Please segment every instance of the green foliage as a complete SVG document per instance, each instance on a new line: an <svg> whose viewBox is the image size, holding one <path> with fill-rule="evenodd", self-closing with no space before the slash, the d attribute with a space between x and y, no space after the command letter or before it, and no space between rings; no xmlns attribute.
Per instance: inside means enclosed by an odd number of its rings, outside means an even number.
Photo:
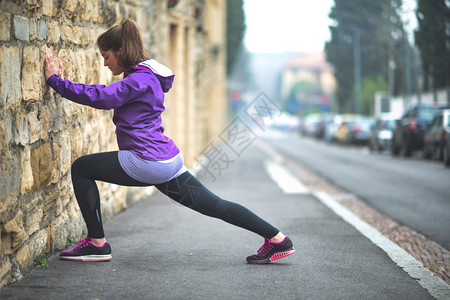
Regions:
<svg viewBox="0 0 450 300"><path fill-rule="evenodd" d="M415 33L415 38L416 44L421 53L422 67L424 75L424 87L426 90L430 88L438 88L445 87L450 85L450 7L447 0L418 0L418 5L416 14L418 21L418 29Z"/></svg>
<svg viewBox="0 0 450 300"><path fill-rule="evenodd" d="M73 245L75 241L73 236L69 235L67 238L67 246L71 246Z"/></svg>
<svg viewBox="0 0 450 300"><path fill-rule="evenodd" d="M327 60L334 66L338 88L336 94L337 102L340 112L345 112L346 108L353 107L352 103L354 98L354 46L353 42L355 33L360 32L361 74L362 79L367 78L375 78L380 75L386 77L388 72L388 58L393 59L398 67L395 71L403 73L403 61L404 55L402 38L404 34L403 25L398 14L401 6L401 0L335 0L335 4L330 14L330 18L334 20L334 25L330 26L331 34L331 39L326 45ZM396 84L401 91L404 76L398 76Z"/></svg>
<svg viewBox="0 0 450 300"><path fill-rule="evenodd" d="M373 104L374 100L374 97L377 92L383 92L381 91L387 92L388 88L386 81L383 76L379 75L373 78L366 78L362 80L361 97L361 113L365 115L369 115L374 114L372 110L374 106Z"/></svg>
<svg viewBox="0 0 450 300"><path fill-rule="evenodd" d="M47 268L49 266L48 263L48 259L43 256L39 256L35 258L34 263L40 267L45 268Z"/></svg>
<svg viewBox="0 0 450 300"><path fill-rule="evenodd" d="M243 0L226 0L227 16L227 27L226 31L227 45L227 55L226 60L227 74L230 74L237 58L240 50L246 26L245 25L245 17L243 7Z"/></svg>

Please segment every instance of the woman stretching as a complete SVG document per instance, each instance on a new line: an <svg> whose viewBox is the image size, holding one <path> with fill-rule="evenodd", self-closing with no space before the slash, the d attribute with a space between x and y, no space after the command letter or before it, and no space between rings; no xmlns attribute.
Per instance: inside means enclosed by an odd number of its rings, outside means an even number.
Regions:
<svg viewBox="0 0 450 300"><path fill-rule="evenodd" d="M100 210L100 198L96 180L127 186L154 186L167 196L183 205L208 216L218 218L224 221L251 231L265 238L265 243L255 254L247 257L247 263L264 264L290 255L295 252L292 242L277 229L241 205L221 199L206 188L184 166L183 158L179 150L172 140L164 135L161 123L161 114L164 110L164 93L168 92L175 78L170 69L147 56L143 49L143 41L139 30L135 22L128 19L121 25L116 25L99 36L97 43L104 62L114 75L123 74L123 79L108 86L77 84L61 78L63 66L60 60L57 69L50 50L46 48L45 59L45 76L47 84L63 97L77 103L104 110L114 109L113 121L115 125L119 151L93 154L80 157L72 165L71 172L73 187L77 201L88 229L88 233L84 239L76 243L75 247L60 253L60 258L65 260L86 261L106 261L111 259L111 246L105 239Z"/></svg>

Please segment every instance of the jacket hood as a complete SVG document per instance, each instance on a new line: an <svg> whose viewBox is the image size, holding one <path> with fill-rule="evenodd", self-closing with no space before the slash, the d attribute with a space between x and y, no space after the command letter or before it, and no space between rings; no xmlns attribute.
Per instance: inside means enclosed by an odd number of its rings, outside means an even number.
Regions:
<svg viewBox="0 0 450 300"><path fill-rule="evenodd" d="M136 69L140 69L144 68L149 69L155 74L159 81L161 85L163 91L166 93L169 91L172 86L174 79L174 75L171 69L153 59L151 59L143 61L134 67Z"/></svg>

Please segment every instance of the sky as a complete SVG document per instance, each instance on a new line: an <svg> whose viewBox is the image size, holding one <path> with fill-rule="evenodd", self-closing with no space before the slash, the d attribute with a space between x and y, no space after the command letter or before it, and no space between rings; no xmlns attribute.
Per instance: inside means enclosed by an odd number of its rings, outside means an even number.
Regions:
<svg viewBox="0 0 450 300"><path fill-rule="evenodd" d="M333 20L329 19L328 15L334 5L334 0L280 0L276 1L270 0L244 0L244 8L246 20L246 31L244 39L244 43L250 52L263 52L267 53L280 52L318 52L323 51L325 42L330 40L329 26L333 24ZM407 18L411 20L409 25L410 30L415 27L417 23L414 16L413 11L416 5L416 0L404 0L405 4L405 8L410 12Z"/></svg>
<svg viewBox="0 0 450 300"><path fill-rule="evenodd" d="M318 52L323 50L325 41L330 40L330 35L328 26L332 24L332 20L328 19L328 15L334 2L333 0L280 0L276 1L270 0L244 0L244 8L246 20L246 33L243 41L250 52Z"/></svg>

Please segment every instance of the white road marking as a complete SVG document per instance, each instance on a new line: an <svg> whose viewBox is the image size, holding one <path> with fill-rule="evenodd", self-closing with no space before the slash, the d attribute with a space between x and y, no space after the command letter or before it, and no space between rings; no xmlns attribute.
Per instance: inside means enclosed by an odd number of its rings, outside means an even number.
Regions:
<svg viewBox="0 0 450 300"><path fill-rule="evenodd" d="M380 232L347 209L325 192L314 192L313 195L336 214L356 229L373 243L380 248L400 267L411 277L419 282L419 284L428 291L431 296L439 300L446 300L450 299L450 286L426 268L412 256L396 244L381 234ZM274 158L274 161L265 162L266 170L273 180L287 193L295 193L300 194L308 192L308 189L283 166L285 160L283 156L265 142L261 141L256 145L270 157ZM288 184L283 183L284 180L289 180Z"/></svg>
<svg viewBox="0 0 450 300"><path fill-rule="evenodd" d="M272 161L265 161L265 167L267 172L277 185L282 189L284 193L289 194L302 194L309 193L309 190L294 176L284 167L279 163Z"/></svg>
<svg viewBox="0 0 450 300"><path fill-rule="evenodd" d="M317 192L313 195L335 213L361 233L373 243L386 252L391 259L413 278L435 298L439 300L442 299L450 299L450 286L427 269L418 261L412 256L396 244L384 236L376 229L361 219L339 203L329 195L323 192Z"/></svg>

